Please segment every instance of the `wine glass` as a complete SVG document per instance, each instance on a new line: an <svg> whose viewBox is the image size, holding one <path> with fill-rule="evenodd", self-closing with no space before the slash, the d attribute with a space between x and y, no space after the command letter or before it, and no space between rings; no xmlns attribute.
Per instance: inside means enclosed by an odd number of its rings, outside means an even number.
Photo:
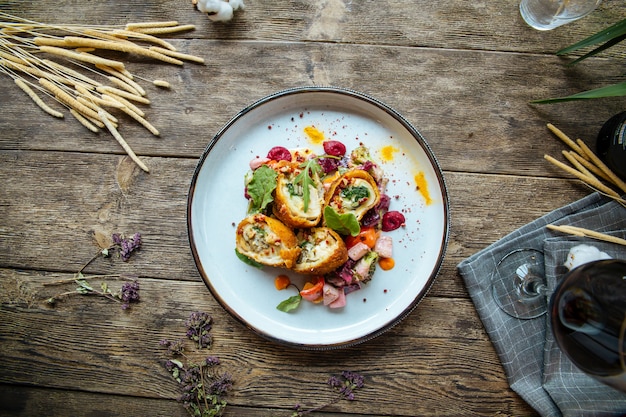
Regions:
<svg viewBox="0 0 626 417"><path fill-rule="evenodd" d="M544 273L544 256L542 251L529 248L521 248L508 253L497 264L492 274L491 285L492 293L495 301L502 310L513 317L521 319L532 319L544 315L548 309L548 303L545 295L547 290L546 281Z"/></svg>
<svg viewBox="0 0 626 417"><path fill-rule="evenodd" d="M594 378L621 391L626 392L626 369L625 358L626 342L625 338L626 328L626 260L610 259L586 263L570 271L558 285L551 297L549 306L551 327L558 346L579 369Z"/></svg>

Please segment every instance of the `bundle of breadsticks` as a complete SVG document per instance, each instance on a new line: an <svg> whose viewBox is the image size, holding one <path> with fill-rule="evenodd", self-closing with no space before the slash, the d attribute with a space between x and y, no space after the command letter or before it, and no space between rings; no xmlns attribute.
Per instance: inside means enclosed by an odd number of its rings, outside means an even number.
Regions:
<svg viewBox="0 0 626 417"><path fill-rule="evenodd" d="M547 124L548 129L566 144L571 150L563 150L562 153L565 158L571 165L568 165L546 154L544 158L551 163L577 178L592 188L614 199L624 205L626 200L620 196L626 192L626 183L611 170L581 139L573 140L560 130L551 124Z"/></svg>
<svg viewBox="0 0 626 417"><path fill-rule="evenodd" d="M180 52L172 44L157 36L171 34L195 29L193 25L180 25L177 21L129 23L123 26L100 26L54 25L37 22L0 12L0 71L12 78L19 87L44 111L54 117L63 118L64 113L47 104L42 97L52 99L64 108L84 126L95 133L106 128L120 144L126 152L144 171L149 172L148 168L134 152L118 131L120 120L112 113L119 112L129 116L156 136L160 133L145 117L145 113L139 106L151 104L138 80L150 81L132 74L122 61L102 57L97 54L102 51L112 51L145 57L161 62L181 66L184 62L205 63L202 58ZM151 80L156 87L169 88L169 82L162 80Z"/></svg>

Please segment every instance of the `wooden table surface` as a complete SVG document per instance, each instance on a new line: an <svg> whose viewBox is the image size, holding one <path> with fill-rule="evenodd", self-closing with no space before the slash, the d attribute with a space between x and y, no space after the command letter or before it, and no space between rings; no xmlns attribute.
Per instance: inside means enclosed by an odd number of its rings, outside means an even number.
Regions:
<svg viewBox="0 0 626 417"><path fill-rule="evenodd" d="M592 145L603 122L625 108L621 98L540 106L529 105L529 100L570 94L616 82L623 75L624 47L619 47L571 68L553 52L626 17L623 1L607 0L587 18L545 33L531 29L520 19L517 0L491 2L362 0L248 1L229 23L212 22L188 1L2 1L0 11L47 23L122 25L129 22L174 20L195 25L196 30L164 37L181 51L203 57L206 64L169 65L136 56L111 53L133 73L147 80L162 79L171 82L171 90L161 90L142 80L152 104L145 106L147 119L161 131L158 139L127 117L121 117L119 131L150 168L150 174L140 171L110 134L92 134L67 113L64 121L45 115L6 75L0 81L0 416L187 416L178 401L179 387L162 365L167 357L158 341L180 337L187 317L194 311L206 311L214 318L212 354L218 356L235 381L226 416L290 415L293 405L316 406L330 397L326 379L347 369L363 374L366 383L353 402L342 401L325 409L317 415L474 416L533 415L537 414L509 387L503 369L457 271L456 264L514 230L551 210L590 194L590 190L543 160L545 152L558 157L564 145L545 129L548 122ZM371 341L345 349L319 352L290 348L261 339L230 316L210 294L200 276L190 252L186 222L187 194L194 169L208 141L239 110L268 94L288 88L321 85L354 89L378 98L404 115L426 138L444 170L451 209L451 227L446 257L434 286L416 310L394 328ZM126 311L103 297L71 296L50 307L44 300L59 292L73 290L74 285L48 285L71 277L116 233L143 235L143 248L126 263L114 258L98 258L83 271L90 275L125 274L139 276L141 301ZM122 282L103 279L113 288Z"/></svg>

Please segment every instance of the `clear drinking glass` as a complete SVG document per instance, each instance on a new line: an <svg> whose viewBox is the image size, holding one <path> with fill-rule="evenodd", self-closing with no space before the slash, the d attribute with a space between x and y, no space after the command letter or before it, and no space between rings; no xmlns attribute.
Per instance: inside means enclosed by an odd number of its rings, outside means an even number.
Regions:
<svg viewBox="0 0 626 417"><path fill-rule="evenodd" d="M520 11L521 15L528 25L538 30L550 30L583 17L595 10L601 2L601 0L521 0L520 5Z"/></svg>

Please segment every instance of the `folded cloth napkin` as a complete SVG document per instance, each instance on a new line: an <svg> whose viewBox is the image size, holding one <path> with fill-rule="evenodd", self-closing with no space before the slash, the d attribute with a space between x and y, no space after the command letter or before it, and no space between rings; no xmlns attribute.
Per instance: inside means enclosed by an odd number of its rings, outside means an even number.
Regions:
<svg viewBox="0 0 626 417"><path fill-rule="evenodd" d="M582 199L554 211L522 227L481 251L464 260L457 266L484 326L502 363L510 386L542 416L606 416L626 414L626 394L609 387L589 377L575 367L559 349L552 336L547 313L535 319L518 319L507 314L496 303L492 294L491 281L493 271L500 260L512 251L523 248L533 249L543 252L545 273L548 284L548 300L557 283L567 271L563 266L570 248L579 244L584 243L597 247L615 258L626 259L626 247L590 239L567 236L544 227L549 224L572 225L622 237L626 236L626 208L596 192Z"/></svg>

